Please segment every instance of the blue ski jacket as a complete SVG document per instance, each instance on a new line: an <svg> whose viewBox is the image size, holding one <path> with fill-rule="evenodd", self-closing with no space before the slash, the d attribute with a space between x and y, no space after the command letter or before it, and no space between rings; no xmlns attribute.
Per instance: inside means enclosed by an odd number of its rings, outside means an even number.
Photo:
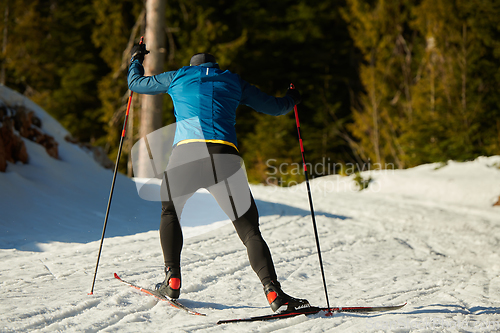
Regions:
<svg viewBox="0 0 500 333"><path fill-rule="evenodd" d="M235 127L236 119L236 108L241 104L246 105L259 112L276 116L285 114L292 110L295 104L293 98L289 96L278 98L267 95L254 86L241 79L240 76L229 71L221 71L217 63L207 63L196 66L186 66L179 69L152 76L144 76L144 70L142 65L138 60L134 60L129 67L128 76L128 83L129 89L137 93L155 95L161 93L167 93L171 96L174 106L174 113L177 123L174 144L196 141L201 141L221 143L237 147L237 143Z"/></svg>

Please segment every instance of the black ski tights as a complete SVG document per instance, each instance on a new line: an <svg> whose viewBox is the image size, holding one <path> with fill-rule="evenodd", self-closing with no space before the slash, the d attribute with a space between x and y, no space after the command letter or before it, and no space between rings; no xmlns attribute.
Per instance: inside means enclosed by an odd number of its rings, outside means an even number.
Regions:
<svg viewBox="0 0 500 333"><path fill-rule="evenodd" d="M160 238L165 264L172 267L180 267L180 259L183 243L182 230L179 221L184 205L190 196L199 188L207 188L213 195L227 215L235 217L232 221L239 237L246 247L251 266L263 284L277 280L276 274L270 251L260 232L258 209L248 188L250 207L243 215L238 216L235 206L239 205L234 203L243 201L233 197L242 191L232 191L237 193L232 193L227 185L227 192L221 191L213 184L224 184L225 178L221 177L221 172L215 170L217 156L228 154L239 156L237 151L233 147L221 144L206 144L210 157L195 160L185 157L187 153L200 143L190 143L177 146L173 151L169 164L180 165L177 171L170 172L165 176L161 191L168 191L169 195L164 197L171 198L173 190L173 182L184 185L188 183L188 187L182 190L182 196L174 196L174 200L163 201L160 229ZM237 176L246 178L235 181L240 188L248 185L245 174ZM229 191L231 205L227 205L227 195ZM191 160L191 162L183 164L180 160ZM196 175L202 175L198 179Z"/></svg>

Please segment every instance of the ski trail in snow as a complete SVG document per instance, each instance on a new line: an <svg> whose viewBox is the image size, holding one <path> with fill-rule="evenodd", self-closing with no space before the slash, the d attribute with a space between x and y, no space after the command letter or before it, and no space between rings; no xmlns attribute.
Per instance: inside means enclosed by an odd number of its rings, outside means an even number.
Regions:
<svg viewBox="0 0 500 333"><path fill-rule="evenodd" d="M43 261L42 259L39 259L42 264L46 269L50 275L54 277L54 279L57 279L57 275L56 277L49 268Z"/></svg>
<svg viewBox="0 0 500 333"><path fill-rule="evenodd" d="M99 300L88 300L73 306L69 306L69 308L57 309L50 311L42 311L37 314L32 314L25 316L30 318L31 323L25 326L20 327L15 331L22 331L29 332L33 330L38 329L45 328L49 330L57 330L60 322L65 321L72 317L75 317L92 308L97 306L100 302Z"/></svg>
<svg viewBox="0 0 500 333"><path fill-rule="evenodd" d="M160 331L167 327L172 331L201 332L237 331L254 332L324 331L355 332L367 331L370 323L387 320L405 320L412 322L432 318L454 321L465 320L476 323L481 320L500 321L500 273L498 249L500 234L500 222L495 211L448 205L439 205L407 198L378 196L367 193L332 195L313 193L318 210L335 212L333 216L317 215L317 222L331 306L380 305L408 302L404 310L396 313L376 314L336 314L332 317L304 316L265 323L248 323L222 327L214 325L220 319L270 313L261 285L249 264L246 250L231 224L185 240L182 261L183 282L181 300L190 307L208 313L206 318L193 318L147 296L116 284L112 275L115 270L141 286L150 287L164 278L161 253L157 231L106 239L94 298L89 300L86 294L95 260L96 243L47 245L45 251L40 253L16 251L2 252L10 270L0 268L2 293L8 303L2 301L2 332L52 331L120 332ZM261 231L271 250L279 278L285 291L293 296L307 298L312 304L323 306L325 302L311 220L309 215L293 215L298 210L285 208L287 203L306 210L307 205L298 194L294 197L285 191L270 194L259 190L255 198L277 202L279 211L261 217ZM25 308L34 295L38 305ZM412 330L403 328L399 332L408 332ZM47 294L55 289L55 295Z"/></svg>
<svg viewBox="0 0 500 333"><path fill-rule="evenodd" d="M107 318L104 318L98 321L92 320L89 321L90 326L84 331L86 332L113 331L113 326L123 321L133 321L138 322L145 321L148 316L148 312L155 306L160 302L152 298L141 305L133 307L129 306L118 309L116 309L107 316ZM128 301L124 301L124 305L129 305ZM115 299L119 305L120 298ZM111 306L109 304L104 308L108 308Z"/></svg>

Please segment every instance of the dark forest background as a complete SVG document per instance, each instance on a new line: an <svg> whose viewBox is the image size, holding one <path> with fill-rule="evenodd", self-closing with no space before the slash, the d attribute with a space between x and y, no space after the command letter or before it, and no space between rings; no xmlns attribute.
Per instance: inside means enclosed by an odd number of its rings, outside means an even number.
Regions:
<svg viewBox="0 0 500 333"><path fill-rule="evenodd" d="M166 7L166 41L165 72L187 65L192 53L209 52L216 56L222 69L229 69L270 95L283 96L291 81L302 94L303 100L299 107L301 126L308 162L317 163L392 165L397 168L406 168L429 162L444 162L450 159L462 161L485 155L500 155L500 2L496 0L385 0L319 0L299 1L277 0L168 0ZM31 98L64 125L77 140L104 147L110 158L115 160L128 94L126 80L130 47L145 33L144 1L135 0L1 0L0 5L1 82ZM265 182L272 165L300 163L301 159L293 114L274 118L240 106L237 119L239 145L251 181ZM121 167L122 172L127 173L127 155L133 143L138 140L138 116L140 99L136 99ZM174 121L170 97L164 95L164 126ZM290 174L290 169L282 168L284 180L302 176ZM324 169L313 176L320 176Z"/></svg>

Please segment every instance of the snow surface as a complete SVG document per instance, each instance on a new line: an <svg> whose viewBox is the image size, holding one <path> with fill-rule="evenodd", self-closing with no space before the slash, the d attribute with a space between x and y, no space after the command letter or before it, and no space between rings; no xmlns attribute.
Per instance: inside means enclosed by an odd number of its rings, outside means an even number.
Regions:
<svg viewBox="0 0 500 333"><path fill-rule="evenodd" d="M277 321L215 325L218 320L271 313L261 286L249 264L245 249L227 218L207 192L200 191L187 204L182 220L185 239L182 261L183 282L181 302L208 315L203 317L189 315L151 297L126 286L112 277L115 271L127 280L149 288L164 278L158 232L160 203L140 200L135 183L122 175L118 176L94 293L89 296L113 171L103 169L79 147L61 140L67 132L41 109L12 91L0 85L0 98L27 104L43 121L45 131L55 136L60 144L60 161L49 157L41 146L25 140L30 158L29 165L9 164L6 173L0 173L0 332L193 332L202 331L291 332L440 331L453 332L500 331L500 207L491 207L500 194L500 156L482 157L467 163L429 164L406 170L364 172L361 176L373 179L368 189L358 192L352 177L330 176L314 179L311 184L331 306L358 306L408 304L400 310L388 313L301 316ZM307 298L313 305L326 306L305 185L301 184L290 188L252 186L261 216L261 230L270 247L283 289L292 295Z"/></svg>

